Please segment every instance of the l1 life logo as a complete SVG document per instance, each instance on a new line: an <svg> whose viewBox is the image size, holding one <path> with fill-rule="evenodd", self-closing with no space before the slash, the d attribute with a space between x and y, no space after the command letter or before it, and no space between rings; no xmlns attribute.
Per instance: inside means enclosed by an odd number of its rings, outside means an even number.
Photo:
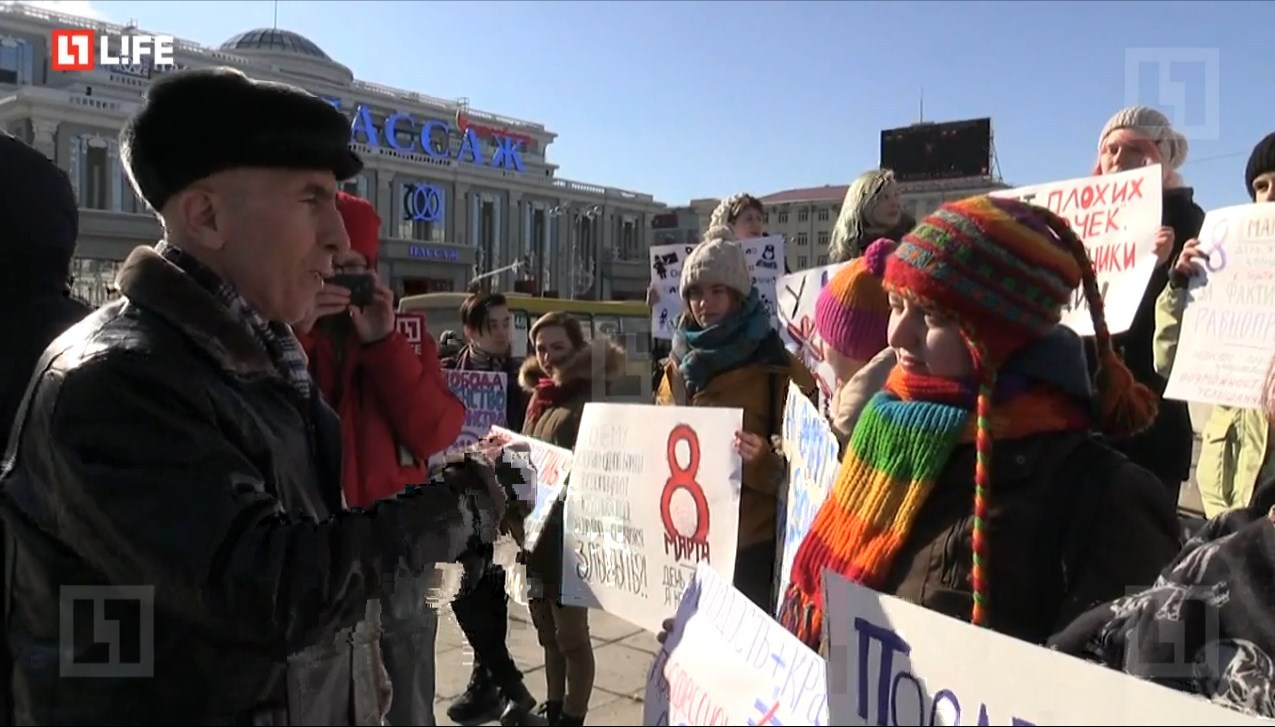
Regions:
<svg viewBox="0 0 1275 727"><path fill-rule="evenodd" d="M52 49L51 69L57 71L91 71L99 67L123 67L141 65L149 58L153 67L173 66L174 37L140 34L108 34L89 29L61 29L52 31L51 45Z"/></svg>

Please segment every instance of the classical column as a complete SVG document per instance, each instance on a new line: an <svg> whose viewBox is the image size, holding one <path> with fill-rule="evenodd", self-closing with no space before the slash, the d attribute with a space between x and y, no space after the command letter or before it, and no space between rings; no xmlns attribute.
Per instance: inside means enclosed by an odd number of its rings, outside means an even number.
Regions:
<svg viewBox="0 0 1275 727"><path fill-rule="evenodd" d="M33 122L34 142L33 146L54 161L59 162L57 151L57 133L59 126L59 122L47 119L35 119Z"/></svg>

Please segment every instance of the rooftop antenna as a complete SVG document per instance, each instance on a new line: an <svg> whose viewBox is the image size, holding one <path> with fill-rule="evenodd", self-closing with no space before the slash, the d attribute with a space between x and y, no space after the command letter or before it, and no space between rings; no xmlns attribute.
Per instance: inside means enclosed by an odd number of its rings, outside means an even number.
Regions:
<svg viewBox="0 0 1275 727"><path fill-rule="evenodd" d="M278 12L279 4L278 0L274 0L273 5L273 24L272 29L277 30L278 28Z"/></svg>
<svg viewBox="0 0 1275 727"><path fill-rule="evenodd" d="M919 119L918 123L924 123L924 87L922 86L920 91L919 112Z"/></svg>

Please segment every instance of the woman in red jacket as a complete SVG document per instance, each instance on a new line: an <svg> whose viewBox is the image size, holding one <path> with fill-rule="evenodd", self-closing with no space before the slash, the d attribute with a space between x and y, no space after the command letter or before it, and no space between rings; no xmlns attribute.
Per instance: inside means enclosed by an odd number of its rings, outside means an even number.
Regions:
<svg viewBox="0 0 1275 727"><path fill-rule="evenodd" d="M309 369L328 403L341 415L343 443L342 456L343 490L348 507L368 508L377 500L398 495L408 485L427 481L426 463L429 456L445 449L459 436L465 418L465 405L450 392L440 368L435 342L428 334L422 335L420 354L396 328L392 292L376 278L381 219L369 201L338 192L337 204L351 242L350 250L336 256L336 267L339 274L371 276L374 291L371 302L361 307L350 305L351 290L329 282L322 290L310 318L293 327L309 358ZM392 598L384 603L382 649L394 692L388 719L391 724L435 725L433 713L434 681L433 659L438 614L424 603L426 579L400 579Z"/></svg>

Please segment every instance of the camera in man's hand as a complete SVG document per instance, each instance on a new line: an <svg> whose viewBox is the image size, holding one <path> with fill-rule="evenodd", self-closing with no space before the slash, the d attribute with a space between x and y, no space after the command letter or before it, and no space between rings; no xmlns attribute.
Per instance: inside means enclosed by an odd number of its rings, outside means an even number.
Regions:
<svg viewBox="0 0 1275 727"><path fill-rule="evenodd" d="M350 305L362 308L368 306L372 301L375 289L375 278L369 274L361 274L341 273L327 279L328 284L342 286L350 291Z"/></svg>

